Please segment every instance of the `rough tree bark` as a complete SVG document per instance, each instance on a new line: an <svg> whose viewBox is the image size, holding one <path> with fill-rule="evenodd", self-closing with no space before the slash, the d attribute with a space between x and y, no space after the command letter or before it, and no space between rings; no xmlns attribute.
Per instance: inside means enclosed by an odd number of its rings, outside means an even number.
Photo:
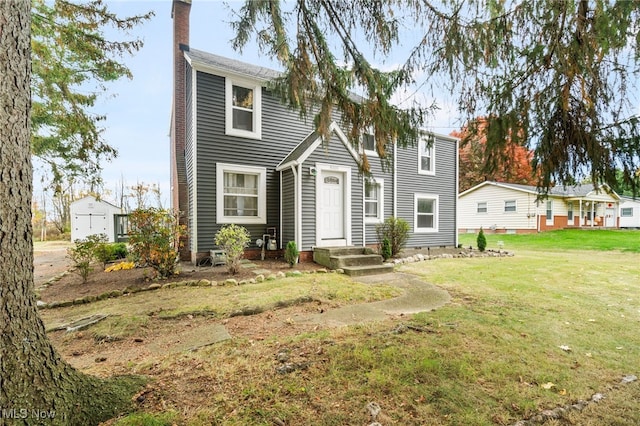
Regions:
<svg viewBox="0 0 640 426"><path fill-rule="evenodd" d="M33 278L33 251L31 218L32 174L30 151L30 0L25 0L0 1L0 413L0 424L27 424L90 425L111 417L130 406L132 385L139 380L123 379L106 381L81 374L61 359L47 337L44 326L37 312Z"/></svg>

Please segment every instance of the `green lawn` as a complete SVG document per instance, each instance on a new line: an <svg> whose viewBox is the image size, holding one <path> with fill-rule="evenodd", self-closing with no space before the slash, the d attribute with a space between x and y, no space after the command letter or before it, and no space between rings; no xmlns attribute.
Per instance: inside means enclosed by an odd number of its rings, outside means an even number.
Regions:
<svg viewBox="0 0 640 426"><path fill-rule="evenodd" d="M270 425L275 424L360 425L373 423L365 408L371 401L380 405L382 414L377 420L384 425L508 425L601 393L606 397L580 411L568 411L564 420L548 420L544 426L575 425L587 426L640 424L640 382L621 384L621 378L630 375L640 376L640 338L637 331L640 324L640 232L575 230L531 235L488 235L489 248L496 248L499 240L516 256L433 260L403 265L399 271L417 275L449 292L452 302L434 311L351 327L322 329L298 335L275 335L259 339L234 339L197 351L163 358L132 361L125 373L148 374L157 379L150 387L162 396L161 404L121 420L118 425L158 424L163 425ZM205 294L191 298L193 289L157 293L174 299L164 301L165 305L186 304L179 309L188 312L188 304L200 304ZM277 373L276 354L284 352L306 367L288 374ZM271 302L265 287L242 287L242 297L250 301L252 288L256 297ZM345 277L325 275L318 279L329 288L348 283ZM463 243L475 245L474 235L464 235ZM184 398L195 399L200 403L185 408ZM109 303L124 303L125 297ZM132 307L123 306L122 315ZM281 283L273 283L275 293Z"/></svg>
<svg viewBox="0 0 640 426"><path fill-rule="evenodd" d="M505 250L512 250L524 249L531 250L590 250L603 251L618 250L624 252L640 253L640 230L635 230L567 229L563 230L544 232L533 234L497 234L485 233L487 240L487 249L498 249L500 240ZM472 246L476 247L477 234L463 233L459 235L459 243L466 247Z"/></svg>

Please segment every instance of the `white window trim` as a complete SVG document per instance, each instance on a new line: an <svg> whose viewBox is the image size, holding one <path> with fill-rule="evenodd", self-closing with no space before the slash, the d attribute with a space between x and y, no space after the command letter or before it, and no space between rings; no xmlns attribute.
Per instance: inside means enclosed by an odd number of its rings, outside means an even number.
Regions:
<svg viewBox="0 0 640 426"><path fill-rule="evenodd" d="M262 122L261 117L262 104L261 100L262 88L259 83L236 79L229 77L225 77L225 117L226 135L242 137L253 139L261 139L261 126ZM249 131L233 128L233 100L232 92L233 86L238 86L253 90L253 127L254 131Z"/></svg>
<svg viewBox="0 0 640 426"><path fill-rule="evenodd" d="M484 215L488 214L488 202L484 201L485 202L477 202L476 205L476 214L479 214ZM480 212L479 210L480 204L484 204L485 211L484 212Z"/></svg>
<svg viewBox="0 0 640 426"><path fill-rule="evenodd" d="M513 214L517 213L517 200L504 200L503 209L503 213L506 214ZM507 204L508 202L512 202L515 203L515 209L512 211L508 211L506 210Z"/></svg>
<svg viewBox="0 0 640 426"><path fill-rule="evenodd" d="M437 233L439 226L439 195L435 194L415 193L414 196L414 233ZM417 208L419 199L430 199L435 201L434 222L435 227L431 228L422 228L417 226L418 222L418 213Z"/></svg>
<svg viewBox="0 0 640 426"><path fill-rule="evenodd" d="M371 157L379 157L376 147L375 135L372 128L370 128L365 131L361 137L361 142L362 152L364 152L366 156ZM374 141L374 150L365 149L364 140L364 134L368 134L372 136Z"/></svg>
<svg viewBox="0 0 640 426"><path fill-rule="evenodd" d="M384 179L371 179L370 183L378 186L378 217L374 218L370 217L366 217L366 213L363 213L365 216L365 224L373 224L382 223L384 220ZM365 190L363 187L363 212L367 210L364 208L366 204L365 195Z"/></svg>
<svg viewBox="0 0 640 426"><path fill-rule="evenodd" d="M430 150L431 150L431 170L422 170L421 166L421 162L422 154L421 156L422 148L422 144L428 144L428 139L424 138L421 138L418 143L417 162L418 174L434 176L436 173L436 141L434 137Z"/></svg>
<svg viewBox="0 0 640 426"><path fill-rule="evenodd" d="M235 224L266 224L266 168L222 163L216 163L216 217L217 223L226 224L234 223ZM247 174L257 174L259 178L258 181L258 216L224 216L224 172L231 172Z"/></svg>

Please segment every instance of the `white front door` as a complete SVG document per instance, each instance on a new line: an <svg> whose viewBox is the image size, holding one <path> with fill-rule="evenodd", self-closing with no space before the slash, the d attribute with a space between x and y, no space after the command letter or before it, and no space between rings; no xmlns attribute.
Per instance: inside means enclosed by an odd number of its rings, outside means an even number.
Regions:
<svg viewBox="0 0 640 426"><path fill-rule="evenodd" d="M607 207L605 213L605 221L604 226L607 227L615 227L615 208L611 208Z"/></svg>
<svg viewBox="0 0 640 426"><path fill-rule="evenodd" d="M318 221L318 229L320 244L325 246L346 244L345 233L345 173L331 170L322 170L320 177L318 205L319 214Z"/></svg>

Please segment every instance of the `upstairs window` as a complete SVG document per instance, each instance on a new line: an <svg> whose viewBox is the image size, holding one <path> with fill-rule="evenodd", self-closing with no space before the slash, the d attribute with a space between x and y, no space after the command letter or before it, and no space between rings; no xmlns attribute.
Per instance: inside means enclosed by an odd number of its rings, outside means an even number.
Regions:
<svg viewBox="0 0 640 426"><path fill-rule="evenodd" d="M419 141L418 152L418 173L420 174L435 175L435 140L423 138Z"/></svg>
<svg viewBox="0 0 640 426"><path fill-rule="evenodd" d="M362 136L362 145L363 149L368 156L377 156L376 146L375 139L374 135L371 133L364 133Z"/></svg>
<svg viewBox="0 0 640 426"><path fill-rule="evenodd" d="M487 209L487 202L478 202L477 205L477 213L480 214L486 214L488 210Z"/></svg>
<svg viewBox="0 0 640 426"><path fill-rule="evenodd" d="M261 139L261 86L248 83L237 82L227 77L226 80L226 134L230 135L257 139Z"/></svg>

